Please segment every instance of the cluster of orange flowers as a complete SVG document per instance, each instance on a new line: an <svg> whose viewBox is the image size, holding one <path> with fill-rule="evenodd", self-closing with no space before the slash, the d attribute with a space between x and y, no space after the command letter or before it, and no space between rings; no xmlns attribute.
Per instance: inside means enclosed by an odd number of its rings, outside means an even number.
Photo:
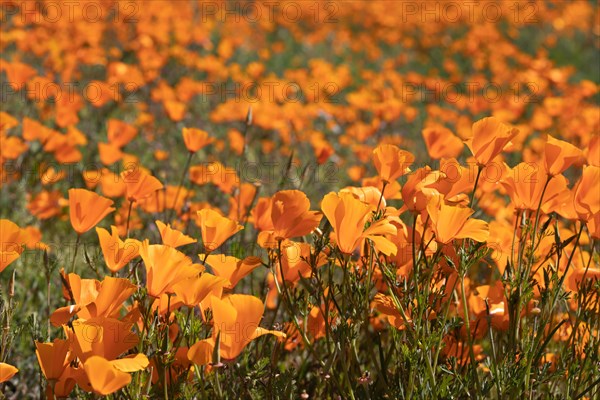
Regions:
<svg viewBox="0 0 600 400"><path fill-rule="evenodd" d="M449 265L460 265L454 243L466 241L500 243L495 267L504 275L505 260L515 257L514 244L510 245L512 220L523 214L530 219L537 209L542 224L553 212L588 229L586 241L600 238L600 198L597 185L600 180L600 141L597 136L584 151L548 135L541 164L521 163L511 169L507 166L498 182L470 181L468 169L453 159L441 159L441 171L426 167L409 172L415 156L390 144L379 145L371 155L378 174L371 179L372 185L346 188L326 195L321 202L321 212L311 211L309 199L299 190L283 190L270 197L259 198L250 219L259 233L257 241L264 248L279 249L278 276L268 278L272 285L294 284L327 261L328 253L314 254L310 244L291 240L316 232L323 216L331 226L330 241L346 258L341 267L348 268L348 257L356 260L356 268L369 268L366 256L370 253L391 261L401 276L408 277L415 261L401 253L416 235L424 245L423 254L441 252L446 258L447 280L460 280L458 270ZM118 228L113 225L110 232L102 228L96 228L105 263L111 275L100 281L62 272L63 292L67 305L56 310L49 318L53 325L63 327L66 338L47 343L36 343L38 359L48 385L48 395L67 396L75 386L101 394L112 393L131 383L131 373L153 364L143 352L130 354L131 349L139 347L149 323L131 296L142 286L152 300L151 307L161 318L172 319L174 311L184 306L190 309L212 310L213 335L189 346L181 345L179 321L171 321L168 334L176 359L173 370L184 374L191 365L209 365L217 345L220 358L235 359L251 340L268 333L285 339L285 333L258 327L265 307L255 296L231 293L239 281L264 262L258 257L241 259L213 253L244 227L241 220L231 219L210 207L197 211L196 223L200 229L204 251L198 264L176 248L198 241L161 221L155 221L163 243L155 244L130 238L121 239ZM519 132L491 116L476 122L466 143L477 163L478 177L482 176ZM113 201L87 189L70 189L68 203L72 228L82 236L114 211ZM506 329L509 319L501 283L475 287L467 281L469 320L485 319L485 303L489 308L492 324L496 329ZM146 201L164 188L160 181L141 168L122 172L123 198L132 205ZM1 272L19 257L28 233L9 220L1 220L2 246ZM589 254L577 248L582 257L574 257L572 269L565 261L557 266L566 275L565 286L575 292L582 279L597 279L600 275L600 268L588 266ZM410 320L410 309L402 316L385 293L383 279L373 276L381 291L375 297L373 308L399 330ZM129 279L113 277L139 257L144 261L145 277L138 286ZM192 154L209 141L206 132L184 128L183 136L187 148ZM490 223L472 217L469 193L475 189L481 207L496 216ZM581 177L571 189L563 173L572 166L582 167ZM543 238L537 249L540 269L552 241ZM401 198L405 206L399 209L386 205L386 200ZM3 365L3 380L9 379L16 371L13 366ZM400 218L404 212L413 216L414 226L407 226ZM442 171L449 164L458 172L458 178ZM267 296L271 307L277 299L277 291ZM507 194L511 201L507 207L499 194ZM408 173L408 178L402 187L397 180ZM320 337L314 322L312 332L316 338ZM459 351L448 345L446 352ZM320 319L317 306L313 318ZM213 273L206 272L207 264Z"/></svg>

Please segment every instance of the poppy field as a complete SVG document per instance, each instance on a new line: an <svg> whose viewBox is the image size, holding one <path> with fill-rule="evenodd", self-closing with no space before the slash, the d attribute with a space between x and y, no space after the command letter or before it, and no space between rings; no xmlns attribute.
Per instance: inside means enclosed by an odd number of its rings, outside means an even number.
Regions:
<svg viewBox="0 0 600 400"><path fill-rule="evenodd" d="M0 398L13 399L487 399L594 399L600 397L600 14L596 1L431 1L35 0L0 0Z"/></svg>

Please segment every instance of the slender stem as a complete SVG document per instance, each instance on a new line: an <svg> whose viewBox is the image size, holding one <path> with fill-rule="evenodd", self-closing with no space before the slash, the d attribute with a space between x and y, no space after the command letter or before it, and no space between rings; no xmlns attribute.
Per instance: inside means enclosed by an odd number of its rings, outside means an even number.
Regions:
<svg viewBox="0 0 600 400"><path fill-rule="evenodd" d="M51 314L51 307L50 303L51 295L51 283L50 274L48 270L47 279L47 299L46 297L47 305L47 337L48 341L50 341L51 331L51 324L50 320Z"/></svg>
<svg viewBox="0 0 600 400"><path fill-rule="evenodd" d="M548 176L541 194L535 217L534 228L532 232L532 236L531 241L532 239L531 251L528 262L528 270L530 269L532 264L535 247L535 243L537 235L537 231L538 227L541 208L543 201L544 195L547 189L549 183L552 177L553 176L549 175Z"/></svg>
<svg viewBox="0 0 600 400"><path fill-rule="evenodd" d="M465 325L469 348L469 353L471 361L471 370L476 381L478 389L480 389L480 384L476 368L476 361L473 349L473 342L470 327L470 323L469 312L467 302L464 280L466 273L461 273L461 289L464 317ZM478 391L481 393L481 390Z"/></svg>
<svg viewBox="0 0 600 400"><path fill-rule="evenodd" d="M412 256L413 268L415 279L415 285L418 290L419 280L419 274L417 262L416 257L416 248L415 244L416 240L416 227L418 215L417 213L414 213L413 217L412 236L411 244L412 248Z"/></svg>
<svg viewBox="0 0 600 400"><path fill-rule="evenodd" d="M473 195L471 199L470 206L470 208L473 208L475 201L476 195L476 191L480 177L483 167L482 165L478 165L478 170L475 181L473 191Z"/></svg>
<svg viewBox="0 0 600 400"><path fill-rule="evenodd" d="M195 153L189 152L188 159L187 157L186 163L183 169L183 171L174 199L172 208L169 212L168 217L169 220L171 218L172 214L176 207L178 198L182 187L184 183L191 161Z"/></svg>
<svg viewBox="0 0 600 400"><path fill-rule="evenodd" d="M377 206L376 211L378 212L383 198L384 196L385 189L388 183L387 181L384 181L381 193Z"/></svg>
<svg viewBox="0 0 600 400"><path fill-rule="evenodd" d="M129 238L129 233L130 219L132 211L134 201L130 200L129 201L129 205L127 217L126 226L126 237Z"/></svg>
<svg viewBox="0 0 600 400"><path fill-rule="evenodd" d="M74 253L71 265L71 272L74 272L74 267L79 245L81 236L82 235L78 233L75 245Z"/></svg>

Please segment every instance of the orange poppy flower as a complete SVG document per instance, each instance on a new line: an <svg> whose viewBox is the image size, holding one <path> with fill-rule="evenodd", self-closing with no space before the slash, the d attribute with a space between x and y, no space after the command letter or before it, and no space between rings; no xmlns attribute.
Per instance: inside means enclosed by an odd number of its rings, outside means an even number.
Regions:
<svg viewBox="0 0 600 400"><path fill-rule="evenodd" d="M273 273L268 272L266 279L266 284L268 289L265 301L266 308L271 309L275 309L277 306L278 292Z"/></svg>
<svg viewBox="0 0 600 400"><path fill-rule="evenodd" d="M39 228L33 226L29 226L22 229L24 235L26 240L25 244L28 249L35 249L51 251L48 245L42 242L42 233Z"/></svg>
<svg viewBox="0 0 600 400"><path fill-rule="evenodd" d="M120 313L124 302L137 290L137 286L133 284L130 280L123 278L106 277L101 283L95 299L84 307L77 315L82 319L89 319L101 317L112 318L116 318L120 317Z"/></svg>
<svg viewBox="0 0 600 400"><path fill-rule="evenodd" d="M431 186L444 195L447 202L456 203L468 202L468 198L467 193L471 192L474 188L475 172L470 169L459 164L457 160L453 158L447 159L442 158L440 161L440 172L442 175L437 183Z"/></svg>
<svg viewBox="0 0 600 400"><path fill-rule="evenodd" d="M512 169L508 175L501 183L506 189L511 199L512 204L519 210L536 210L540 204L541 196L548 177L545 170L532 163L520 163ZM556 175L548 184L545 191L541 209L544 213L548 213L555 204L568 190L567 185L567 180L561 175Z"/></svg>
<svg viewBox="0 0 600 400"><path fill-rule="evenodd" d="M121 172L121 176L126 184L126 197L129 201L134 202L139 201L148 197L158 190L163 188L162 183L156 178L152 176L144 170L138 167Z"/></svg>
<svg viewBox="0 0 600 400"><path fill-rule="evenodd" d="M190 153L194 153L206 146L214 142L214 138L211 138L207 132L203 130L194 128L183 128L182 133L184 141L186 147Z"/></svg>
<svg viewBox="0 0 600 400"><path fill-rule="evenodd" d="M272 334L281 338L286 338L285 332L267 330L258 326L264 311L264 306L261 300L251 295L234 294L222 299L213 297L212 304L214 325L212 341L200 341L190 348L188 354L189 359L197 364L206 363L206 351L210 349L210 344L214 347L218 334L220 338L219 347L220 356L225 359L235 359L251 341L265 334Z"/></svg>
<svg viewBox="0 0 600 400"><path fill-rule="evenodd" d="M597 213L592 216L587 222L587 224L589 231L590 236L596 239L600 239L600 213Z"/></svg>
<svg viewBox="0 0 600 400"><path fill-rule="evenodd" d="M81 279L77 274L69 274L65 279L68 283L74 298L72 301L76 304L59 308L52 313L50 320L54 326L58 326L66 324L70 318L77 314L80 320L86 320L101 317L119 318L122 307L122 304L137 290L137 286L131 283L128 279L122 278L106 277L102 282L92 279Z"/></svg>
<svg viewBox="0 0 600 400"><path fill-rule="evenodd" d="M100 356L92 356L84 362L84 369L94 392L101 395L108 395L117 391L130 384L132 379L130 374L120 370L110 361Z"/></svg>
<svg viewBox="0 0 600 400"><path fill-rule="evenodd" d="M574 188L574 199L573 201L574 207L579 219L583 221L588 221L592 219L592 217L600 212L600 198L598 188L598 184L600 181L600 167L591 165L583 166L583 170L581 178Z"/></svg>
<svg viewBox="0 0 600 400"><path fill-rule="evenodd" d="M19 137L12 136L8 137L4 136L0 136L0 145L2 148L2 159L15 159L17 158L28 149L27 144L22 141Z"/></svg>
<svg viewBox="0 0 600 400"><path fill-rule="evenodd" d="M28 200L27 208L31 214L42 220L50 218L60 214L62 205L67 202L59 191L45 191L45 190L34 196L28 195Z"/></svg>
<svg viewBox="0 0 600 400"><path fill-rule="evenodd" d="M321 338L326 337L327 333L327 325L332 326L337 323L335 314L336 312L332 305L328 313L329 321L325 321L326 310L324 305L320 306L322 307L314 306L310 310L307 320L307 331L310 336L315 340Z"/></svg>
<svg viewBox="0 0 600 400"><path fill-rule="evenodd" d="M188 359L195 364L201 366L210 364L213 358L214 348L215 344L215 340L211 337L210 338L204 339L197 342L192 346L188 349L187 356Z"/></svg>
<svg viewBox="0 0 600 400"><path fill-rule="evenodd" d="M110 143L118 148L121 148L129 143L132 139L136 137L137 133L137 129L133 126L123 121L115 119L109 119L108 122L107 131L108 139Z"/></svg>
<svg viewBox="0 0 600 400"><path fill-rule="evenodd" d="M568 273L568 277L565 282L566 289L573 292L579 292L582 287L591 282L600 282L600 268L590 267L581 267L576 269L570 269ZM591 310L595 308L596 312L600 312L600 307L596 301L588 301L586 309ZM600 300L600 293L589 292L590 300L594 298ZM573 310L578 309L577 301L574 299L571 300Z"/></svg>
<svg viewBox="0 0 600 400"><path fill-rule="evenodd" d="M198 224L201 230L204 248L209 253L220 247L223 243L233 235L243 229L243 226L211 209L204 209L197 212L199 219Z"/></svg>
<svg viewBox="0 0 600 400"><path fill-rule="evenodd" d="M198 276L197 275L180 281L173 286L174 291L176 295L176 300L189 307L194 307L198 305L208 296L216 290L225 286L227 282L226 279L205 272Z"/></svg>
<svg viewBox="0 0 600 400"><path fill-rule="evenodd" d="M396 246L387 238L383 235L395 235L398 229L386 219L382 219L374 222L365 229L365 226L370 220L375 207L360 201L350 193L338 193L331 192L324 197L321 204L323 212L333 227L335 240L338 247L344 254L352 254L366 238L373 241L375 248L387 255L391 255L396 254Z"/></svg>
<svg viewBox="0 0 600 400"><path fill-rule="evenodd" d="M126 191L126 185L123 181L119 176L115 174L108 169L104 168L96 174L100 175L99 181L101 186L101 190L104 196L111 198L115 198L120 197L125 195Z"/></svg>
<svg viewBox="0 0 600 400"><path fill-rule="evenodd" d="M479 242L484 242L488 240L489 236L489 230L488 225L485 221L476 219L468 219L475 211L466 207L458 207L446 205L442 199L437 198L431 200L427 206L427 210L432 222L432 226L437 242L444 244L450 243L454 239L461 239L470 238Z"/></svg>
<svg viewBox="0 0 600 400"><path fill-rule="evenodd" d="M102 283L95 279L83 279L78 275L74 273L65 274L64 269L61 269L60 273L63 281L66 281L71 289L70 293L63 287L63 296L67 301L76 303L77 304L88 304L96 299L99 290ZM71 297L72 292L73 296Z"/></svg>
<svg viewBox="0 0 600 400"><path fill-rule="evenodd" d="M586 154L587 164L596 166L600 168L600 135L595 135L590 141L586 150Z"/></svg>
<svg viewBox="0 0 600 400"><path fill-rule="evenodd" d="M110 165L124 158L124 154L119 147L111 143L107 143L99 142L98 145L99 156L101 161L104 165Z"/></svg>
<svg viewBox="0 0 600 400"><path fill-rule="evenodd" d="M111 394L128 385L131 381L131 377L129 373L139 371L148 367L149 361L147 357L143 354L135 354L119 359L110 361L103 357L99 356L92 356L86 360L83 366L86 376L93 391L98 394L105 395Z"/></svg>
<svg viewBox="0 0 600 400"><path fill-rule="evenodd" d="M252 221L255 227L259 231L271 231L274 229L273 224L271 217L272 207L272 199L269 197L260 197L257 201L255 206L251 212Z"/></svg>
<svg viewBox="0 0 600 400"><path fill-rule="evenodd" d="M432 171L429 165L416 170L409 176L407 181L403 186L401 192L405 207L410 211L415 213L421 212L425 210L430 199L441 195L436 187L444 178L446 176L439 171Z"/></svg>
<svg viewBox="0 0 600 400"><path fill-rule="evenodd" d="M163 243L164 244L175 248L189 244L198 242L197 240L190 237L179 231L175 229L171 228L170 224L165 224L161 221L155 221L160 233Z"/></svg>
<svg viewBox="0 0 600 400"><path fill-rule="evenodd" d="M105 262L110 271L114 273L118 271L139 255L139 250L141 245L140 241L134 239L128 238L124 241L119 238L117 226L111 226L111 235L107 230L98 227L96 228Z"/></svg>
<svg viewBox="0 0 600 400"><path fill-rule="evenodd" d="M11 379L19 370L15 367L9 364L4 363L0 362L0 383L5 382Z"/></svg>
<svg viewBox="0 0 600 400"><path fill-rule="evenodd" d="M19 121L11 115L3 111L0 111L0 135L4 134L10 129L14 127L19 125Z"/></svg>
<svg viewBox="0 0 600 400"><path fill-rule="evenodd" d="M408 324L412 323L412 320L409 318L407 322L401 315L397 308L393 302L392 298L381 293L377 293L374 298L371 307L375 309L380 313L386 316L388 323L396 328L400 330L404 330Z"/></svg>
<svg viewBox="0 0 600 400"><path fill-rule="evenodd" d="M310 202L306 195L302 192L297 190L284 190L276 193L272 198L271 218L273 225L273 235L276 240L280 240L287 239L308 234L314 230L318 225L321 219L321 213L317 211L309 211L310 206Z"/></svg>
<svg viewBox="0 0 600 400"><path fill-rule="evenodd" d="M84 362L89 358L93 356L101 356L109 360L114 360L119 356L137 345L138 341L138 337L132 330L133 324L112 318L107 318L102 317L85 320L76 319L72 323L72 329L68 327L64 327L65 332L71 342L71 349L80 361Z"/></svg>
<svg viewBox="0 0 600 400"><path fill-rule="evenodd" d="M401 191L401 186L398 181L394 181L386 183L378 176L361 179L361 187L373 187L382 192L383 190L383 199L397 199L401 198L400 189ZM385 190L383 189L385 185ZM361 195L358 196L361 197Z"/></svg>
<svg viewBox="0 0 600 400"><path fill-rule="evenodd" d="M472 127L472 136L465 141L479 165L482 166L489 164L495 157L501 153L507 144L517 135L519 131L501 122L494 117L487 117L475 122Z"/></svg>
<svg viewBox="0 0 600 400"><path fill-rule="evenodd" d="M572 165L583 161L583 152L570 143L556 139L549 135L546 142L544 157L544 165L548 174L554 176L562 173Z"/></svg>
<svg viewBox="0 0 600 400"><path fill-rule="evenodd" d="M192 277L201 272L201 269L194 265L189 257L170 246L162 245L150 245L146 239L142 244L140 251L146 269L147 279L146 285L148 290L148 294L153 297L159 297L164 293L174 293L173 286L181 280Z"/></svg>
<svg viewBox="0 0 600 400"><path fill-rule="evenodd" d="M56 398L67 398L74 389L78 379L83 375L80 368L75 368L70 365L68 365L63 374L59 378L59 379L53 382L48 382L46 388L46 397L48 400ZM87 388L82 387L83 391Z"/></svg>
<svg viewBox="0 0 600 400"><path fill-rule="evenodd" d="M185 104L175 100L168 100L163 103L165 109L168 116L171 120L176 122L180 121L184 118L186 110L186 106Z"/></svg>
<svg viewBox="0 0 600 400"><path fill-rule="evenodd" d="M69 196L70 218L74 230L80 234L85 233L99 223L103 218L114 210L113 201L101 196L94 192L83 189L69 189Z"/></svg>
<svg viewBox="0 0 600 400"><path fill-rule="evenodd" d="M245 259L241 260L233 256L228 256L221 254L204 256L204 254L199 254L200 259L204 259L206 256L206 262L211 268L214 274L227 280L226 288L231 289L244 277L262 264L261 258L255 257L246 257Z"/></svg>
<svg viewBox="0 0 600 400"><path fill-rule="evenodd" d="M496 281L494 285L483 285L476 288L477 294L471 293L468 301L470 310L476 315L478 319L484 319L480 322L480 326L487 327L487 322L484 324L482 323L488 319L488 311L486 307L486 301L489 308L489 314L491 325L498 330L507 330L509 323L509 319L508 308L505 304L505 297L504 288L501 281Z"/></svg>
<svg viewBox="0 0 600 400"><path fill-rule="evenodd" d="M410 171L409 167L414 161L414 155L407 151L400 149L396 146L388 144L381 144L373 152L373 162L378 172L378 174L384 182L389 183L404 175Z"/></svg>
<svg viewBox="0 0 600 400"><path fill-rule="evenodd" d="M353 187L349 186L340 190L340 192L348 192L353 194L361 201L376 207L380 204L380 207L385 208L386 206L386 200L382 196L382 192L378 188L373 186Z"/></svg>
<svg viewBox="0 0 600 400"><path fill-rule="evenodd" d="M14 223L7 219L0 219L0 273L11 263L20 257L24 249L23 246L26 242L26 232L20 228Z"/></svg>
<svg viewBox="0 0 600 400"><path fill-rule="evenodd" d="M235 129L228 130L227 137L229 146L233 151L238 156L242 154L244 150L245 143L245 139L241 132Z"/></svg>
<svg viewBox="0 0 600 400"><path fill-rule="evenodd" d="M459 157L464 147L464 144L461 139L456 136L446 127L440 125L438 126L430 127L423 129L422 134L424 140L429 154L432 159L449 158Z"/></svg>
<svg viewBox="0 0 600 400"><path fill-rule="evenodd" d="M548 174L554 176L560 174L572 165L583 161L583 152L572 144L561 140L556 139L550 135L547 135L547 139L545 147L544 158L544 164Z"/></svg>
<svg viewBox="0 0 600 400"><path fill-rule="evenodd" d="M294 242L287 240L282 243L281 250L282 250L281 263L285 280L293 283L298 281L300 277L309 278L312 272L311 266L307 260L310 260L311 254L311 244ZM318 267L327 262L327 256L321 252L316 260L315 266ZM282 282L281 272L279 268L276 268L278 279Z"/></svg>
<svg viewBox="0 0 600 400"><path fill-rule="evenodd" d="M46 380L51 381L55 381L59 379L71 361L70 352L70 342L67 340L56 339L50 343L45 343L35 342L36 350L38 361Z"/></svg>

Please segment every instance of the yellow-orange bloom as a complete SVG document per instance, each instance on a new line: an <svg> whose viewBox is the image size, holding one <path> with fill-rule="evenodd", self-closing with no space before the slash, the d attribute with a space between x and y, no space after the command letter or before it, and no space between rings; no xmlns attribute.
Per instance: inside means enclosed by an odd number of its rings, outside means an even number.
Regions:
<svg viewBox="0 0 600 400"><path fill-rule="evenodd" d="M585 221L591 220L594 216L600 212L600 198L598 186L600 181L600 167L591 165L583 166L583 172L581 178L574 189L574 208L580 220Z"/></svg>
<svg viewBox="0 0 600 400"><path fill-rule="evenodd" d="M586 150L586 156L587 164L596 166L600 168L600 135L595 135L590 141Z"/></svg>
<svg viewBox="0 0 600 400"><path fill-rule="evenodd" d="M112 318L105 318L95 318L85 321L77 319L72 322L72 329L65 326L64 329L71 343L71 349L80 361L84 362L89 358L93 356L101 356L109 360L113 360L130 349L136 346L138 342L138 337L132 330L133 324Z"/></svg>
<svg viewBox="0 0 600 400"><path fill-rule="evenodd" d="M126 198L132 202L139 201L148 197L158 190L162 189L163 187L162 183L157 179L141 168L138 167L124 171L121 174L126 186Z"/></svg>
<svg viewBox="0 0 600 400"><path fill-rule="evenodd" d="M203 130L194 128L183 128L182 133L185 145L189 152L194 153L213 142L214 142L214 138L211 138L207 132Z"/></svg>
<svg viewBox="0 0 600 400"><path fill-rule="evenodd" d="M415 170L408 178L401 191L402 197L406 208L412 212L422 212L426 208L428 203L432 197L436 197L441 195L437 188L446 175L438 171L432 171L429 165Z"/></svg>
<svg viewBox="0 0 600 400"><path fill-rule="evenodd" d="M70 220L75 231L81 234L86 232L98 224L103 218L114 210L113 201L88 190L82 189L69 189Z"/></svg>
<svg viewBox="0 0 600 400"><path fill-rule="evenodd" d="M317 211L310 211L310 202L306 195L302 192L297 190L284 190L276 193L272 198L271 218L273 223L273 234L276 240L281 240L306 235L313 231L318 225L321 219L321 214Z"/></svg>
<svg viewBox="0 0 600 400"><path fill-rule="evenodd" d="M171 246L161 245L150 245L146 239L142 244L140 251L146 269L147 279L146 285L150 296L159 298L163 293L174 293L173 286L181 280L192 277L200 273L202 270L192 263L191 259Z"/></svg>
<svg viewBox="0 0 600 400"><path fill-rule="evenodd" d="M72 273L63 279L69 284L74 298L72 300L75 304L59 308L52 313L50 320L54 326L58 326L66 324L73 315L77 314L80 320L86 320L101 317L107 317L118 318L123 304L136 290L137 286L133 284L130 280L123 278L106 277L102 282L92 279L82 279L77 275Z"/></svg>
<svg viewBox="0 0 600 400"><path fill-rule="evenodd" d="M287 240L282 243L281 250L281 265L285 281L294 283L299 280L301 276L305 278L311 277L312 269L310 264L309 264L311 256L311 245L307 243L292 242L292 241ZM327 260L326 254L320 253L316 258L315 267L318 267L324 264ZM277 274L280 281L282 280L280 268L276 268Z"/></svg>
<svg viewBox="0 0 600 400"><path fill-rule="evenodd" d="M206 256L206 262L211 268L214 274L228 281L225 286L226 288L231 289L244 277L262 264L261 259L257 257L246 257L245 259L241 260L233 256L228 256L221 254L204 256L204 254L199 254L199 258L204 259Z"/></svg>
<svg viewBox="0 0 600 400"><path fill-rule="evenodd" d="M475 212L471 209L466 207L458 207L446 205L442 199L436 198L428 203L427 210L432 222L432 228L435 234L436 239L439 243L446 244L455 239L461 239L470 238L479 242L484 242L488 240L489 236L489 230L488 225L485 221L476 219L468 219Z"/></svg>
<svg viewBox="0 0 600 400"><path fill-rule="evenodd" d="M138 354L115 360L108 360L101 356L92 356L85 361L84 365L84 369L90 384L95 393L102 395L108 395L115 392L128 385L132 379L129 372L135 372L144 369L149 365L149 361L144 354Z"/></svg>
<svg viewBox="0 0 600 400"><path fill-rule="evenodd" d="M141 242L135 239L128 238L124 241L119 238L117 227L111 225L111 235L107 230L98 227L96 228L105 262L111 272L117 272L139 255L139 251L141 244Z"/></svg>
<svg viewBox="0 0 600 400"><path fill-rule="evenodd" d="M409 167L414 161L414 155L407 151L399 149L398 147L390 144L381 144L373 152L373 161L379 175L383 181L389 183L404 175L410 171Z"/></svg>
<svg viewBox="0 0 600 400"><path fill-rule="evenodd" d="M11 263L20 257L23 251L23 246L26 242L26 232L20 228L14 223L7 219L0 219L0 273Z"/></svg>
<svg viewBox="0 0 600 400"><path fill-rule="evenodd" d="M204 272L201 276L196 275L192 277L180 281L174 285L174 289L176 296L176 301L178 301L189 307L194 307L201 303L206 297L222 288L228 283L226 279Z"/></svg>
<svg viewBox="0 0 600 400"><path fill-rule="evenodd" d="M234 294L222 299L212 297L213 318L214 322L213 337L198 342L189 349L187 358L199 365L206 364L210 359L206 356L212 353L218 334L220 338L219 348L221 357L225 359L235 359L251 341L265 334L272 334L282 338L286 337L285 333L278 331L267 330L258 326L264 311L264 306L261 300L251 295Z"/></svg>
<svg viewBox="0 0 600 400"><path fill-rule="evenodd" d="M123 121L118 120L114 119L108 119L107 130L108 141L112 144L118 148L120 148L126 145L134 139L138 133L135 127Z"/></svg>
<svg viewBox="0 0 600 400"><path fill-rule="evenodd" d="M11 379L19 370L15 367L9 364L4 363L0 363L0 383L5 382Z"/></svg>
<svg viewBox="0 0 600 400"><path fill-rule="evenodd" d="M547 173L552 176L560 174L572 165L583 161L583 152L572 144L561 140L556 139L550 135L548 135L545 147L544 159L544 163Z"/></svg>
<svg viewBox="0 0 600 400"><path fill-rule="evenodd" d="M236 233L243 229L243 226L238 224L237 222L221 215L217 212L211 209L204 209L197 212L199 219L199 224L201 231L204 247L207 253L210 253L219 247L229 238Z"/></svg>
<svg viewBox="0 0 600 400"><path fill-rule="evenodd" d="M393 242L383 235L395 235L398 229L386 219L382 219L374 222L369 226L365 228L365 226L370 220L375 207L359 200L352 194L347 192L338 194L331 192L324 197L321 204L323 212L329 221L333 228L337 246L343 253L350 254L356 250L364 239L370 239L374 244L376 249L387 255L392 255L396 254L397 249Z"/></svg>
<svg viewBox="0 0 600 400"><path fill-rule="evenodd" d="M496 156L500 154L508 143L518 134L518 130L503 123L494 117L487 117L475 122L472 127L472 137L467 140L466 143L479 165L483 166L489 164Z"/></svg>
<svg viewBox="0 0 600 400"><path fill-rule="evenodd" d="M464 143L447 128L441 125L423 129L422 134L424 140L429 154L432 159L449 158L459 157L464 147Z"/></svg>
<svg viewBox="0 0 600 400"><path fill-rule="evenodd" d="M52 343L45 343L35 342L36 350L38 361L46 380L50 381L54 381L59 379L69 364L71 358L70 355L70 344L68 340L55 339Z"/></svg>
<svg viewBox="0 0 600 400"><path fill-rule="evenodd" d="M561 175L555 176L548 182L543 200L541 197L548 177L544 169L538 168L537 164L531 163L521 163L514 167L502 183L508 193L515 208L522 210L536 210L540 204L540 200L542 200L542 211L547 214L550 210L550 206L555 204L560 198L568 190L566 178Z"/></svg>
<svg viewBox="0 0 600 400"><path fill-rule="evenodd" d="M189 244L197 242L197 240L192 238L177 230L172 228L169 224L165 224L161 221L156 220L156 224L159 230L163 243L164 244L175 248Z"/></svg>

